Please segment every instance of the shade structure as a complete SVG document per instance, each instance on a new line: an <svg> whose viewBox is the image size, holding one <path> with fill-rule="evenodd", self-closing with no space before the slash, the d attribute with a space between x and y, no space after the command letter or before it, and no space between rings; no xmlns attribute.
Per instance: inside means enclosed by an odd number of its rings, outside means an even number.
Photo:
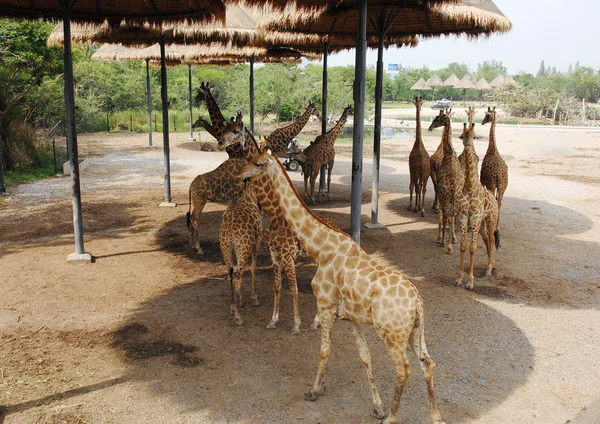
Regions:
<svg viewBox="0 0 600 424"><path fill-rule="evenodd" d="M500 74L499 74L489 83L491 87L498 87L502 86L504 81L504 77Z"/></svg>
<svg viewBox="0 0 600 424"><path fill-rule="evenodd" d="M431 88L424 79L424 78L421 77L416 83L411 86L411 90L418 90L427 89L431 89Z"/></svg>
<svg viewBox="0 0 600 424"><path fill-rule="evenodd" d="M449 86L454 87L457 82L458 84L459 78L453 73L444 81L442 85L445 86Z"/></svg>
<svg viewBox="0 0 600 424"><path fill-rule="evenodd" d="M92 22L101 22L105 20L113 24L123 21L140 22L157 25L167 22L185 20L192 22L217 20L225 20L225 4L219 0L164 0L158 6L155 2L124 0L81 0L77 1L33 0L26 2L19 0L0 0L0 17L22 17L32 19L51 19L62 18L64 35L64 60L65 102L67 118L67 139L72 187L72 195L75 247L75 252L70 255L68 260L79 261L92 261L92 256L84 250L79 171L73 80L73 69L71 43L71 21Z"/></svg>
<svg viewBox="0 0 600 424"><path fill-rule="evenodd" d="M503 81L503 85L516 85L517 83L512 76L508 75L506 76L505 76Z"/></svg>
<svg viewBox="0 0 600 424"><path fill-rule="evenodd" d="M486 89L486 90L491 88L490 84L486 81L486 79L482 77L474 84L474 88L482 90Z"/></svg>
<svg viewBox="0 0 600 424"><path fill-rule="evenodd" d="M360 0L339 0L335 2L322 2L326 6L323 11L299 16L289 14L266 24L264 28L283 32L313 34L333 39L346 37L356 39L357 59L355 66L353 160L352 169L351 234L355 241L360 242L360 206L362 178L362 146L364 131L364 69L366 65L366 47L373 38L377 39L378 47L378 84L382 77L379 65L383 52L383 40L387 37L409 36L432 37L447 34L465 34L469 37L507 31L513 26L491 0L471 0L443 2L413 1L394 2L387 0L372 1ZM381 128L381 87L379 83L376 88L374 151L374 175L371 225L376 226L379 170L379 143Z"/></svg>
<svg viewBox="0 0 600 424"><path fill-rule="evenodd" d="M443 81L440 78L437 74L434 74L433 76L429 78L426 82L427 85L431 87L440 86L444 85Z"/></svg>
<svg viewBox="0 0 600 424"><path fill-rule="evenodd" d="M454 85L454 88L458 88L463 90L463 108L465 105L466 89L471 88L475 88L475 85L467 75L465 75L459 82Z"/></svg>

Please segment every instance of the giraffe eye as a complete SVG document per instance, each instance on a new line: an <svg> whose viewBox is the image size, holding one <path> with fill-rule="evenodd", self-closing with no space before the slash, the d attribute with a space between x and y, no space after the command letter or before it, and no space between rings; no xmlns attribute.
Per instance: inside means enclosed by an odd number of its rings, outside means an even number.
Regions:
<svg viewBox="0 0 600 424"><path fill-rule="evenodd" d="M265 164L260 163L256 163L254 164L258 167L261 167Z"/></svg>

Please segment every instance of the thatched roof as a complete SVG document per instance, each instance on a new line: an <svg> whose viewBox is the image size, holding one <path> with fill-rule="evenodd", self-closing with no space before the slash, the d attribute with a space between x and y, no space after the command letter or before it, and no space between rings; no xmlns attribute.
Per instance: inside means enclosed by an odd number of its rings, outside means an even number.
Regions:
<svg viewBox="0 0 600 424"><path fill-rule="evenodd" d="M70 16L73 22L89 22L100 23L106 20L112 24L118 24L123 20L129 23L147 23L158 24L182 21L190 23L225 19L225 3L220 0L201 0L197 1L179 0L144 1L114 0L78 0L68 2L71 8ZM34 19L42 18L49 19L62 19L64 16L60 1L54 0L3 0L0 4L0 16L19 17Z"/></svg>
<svg viewBox="0 0 600 424"><path fill-rule="evenodd" d="M357 0L295 0L290 1L282 0L273 0L266 3L273 8L282 11L287 11L292 8L294 11L303 10L316 10L321 9L324 7L332 7L357 8L359 1ZM398 1L390 0L369 0L369 6L379 7L384 6L398 7ZM420 3L438 4L455 2L458 0L425 0ZM246 4L257 6L265 6L265 0L245 0Z"/></svg>
<svg viewBox="0 0 600 424"><path fill-rule="evenodd" d="M461 88L465 89L469 88L473 88L476 86L475 85L466 74L459 82L454 85L454 88Z"/></svg>
<svg viewBox="0 0 600 424"><path fill-rule="evenodd" d="M437 74L434 74L433 76L429 78L426 82L426 84L432 87L438 86L442 86L444 84Z"/></svg>
<svg viewBox="0 0 600 424"><path fill-rule="evenodd" d="M503 85L516 85L517 83L512 76L508 75L506 76L505 76L503 81Z"/></svg>
<svg viewBox="0 0 600 424"><path fill-rule="evenodd" d="M453 86L457 83L459 82L459 78L453 73L444 81L443 86Z"/></svg>
<svg viewBox="0 0 600 424"><path fill-rule="evenodd" d="M482 77L475 83L474 88L482 90L484 89L486 90L491 88L490 84L486 81L486 79Z"/></svg>
<svg viewBox="0 0 600 424"><path fill-rule="evenodd" d="M412 90L431 89L431 88L422 77L411 87Z"/></svg>
<svg viewBox="0 0 600 424"><path fill-rule="evenodd" d="M496 78L495 78L490 82L490 86L494 87L498 87L502 85L503 85L504 79L504 77L500 74L498 74Z"/></svg>
<svg viewBox="0 0 600 424"><path fill-rule="evenodd" d="M425 7L421 1L406 5L391 1L369 2L367 33L368 39L377 35L375 25L382 9L391 14L399 10L399 16L391 24L387 33L388 37L412 36L429 37L452 34L465 34L470 37L481 35L488 35L494 32L504 32L511 29L512 24L502 13L491 0L462 0L455 4L443 4L439 2L431 2ZM340 37L356 38L356 31L358 19L358 10L347 6L347 1L336 2L337 6L329 6L322 12L279 15L260 23L259 28L263 29L326 36L333 38ZM368 40L369 46L374 44ZM379 2L384 5L378 7Z"/></svg>

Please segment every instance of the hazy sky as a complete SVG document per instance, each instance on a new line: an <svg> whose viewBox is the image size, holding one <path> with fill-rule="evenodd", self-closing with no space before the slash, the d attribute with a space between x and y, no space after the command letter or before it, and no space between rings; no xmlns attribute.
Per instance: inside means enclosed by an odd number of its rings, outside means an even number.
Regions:
<svg viewBox="0 0 600 424"><path fill-rule="evenodd" d="M453 36L419 42L417 48L409 49L391 48L384 52L384 62L387 70L387 63L396 63L411 67L427 66L431 69L443 68L452 62L465 62L471 71L475 71L478 63L493 60L501 61L512 75L522 71L536 74L543 59L546 66L555 66L558 71L566 71L569 65L578 62L582 66L590 66L597 70L600 68L600 3L595 0L494 0L497 6L513 22L513 30L504 34L494 34L487 38L468 42L464 37ZM354 50L331 55L329 59L329 65L334 66L354 64L355 54ZM375 65L377 58L377 50L369 49L367 55L367 65Z"/></svg>

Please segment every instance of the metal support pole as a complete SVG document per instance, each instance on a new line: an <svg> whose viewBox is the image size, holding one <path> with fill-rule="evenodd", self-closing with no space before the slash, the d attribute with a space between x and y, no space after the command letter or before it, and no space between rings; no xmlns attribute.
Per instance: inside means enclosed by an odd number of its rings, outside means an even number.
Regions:
<svg viewBox="0 0 600 424"><path fill-rule="evenodd" d="M73 70L71 39L70 14L69 10L64 10L63 24L64 32L64 66L65 102L67 114L67 139L72 189L72 196L73 216L75 243L75 252L68 256L68 261L91 261L92 257L89 253L85 253L84 249L80 183L78 151L75 112Z"/></svg>
<svg viewBox="0 0 600 424"><path fill-rule="evenodd" d="M175 206L171 202L170 171L169 132L168 94L167 91L167 74L165 50L165 42L163 38L159 42L161 58L161 72L160 70L161 88L162 115L164 159L165 173L164 177L165 191L165 200L160 206Z"/></svg>
<svg viewBox="0 0 600 424"><path fill-rule="evenodd" d="M328 87L328 53L329 41L325 40L323 43L323 63L322 86L322 134L325 134L327 131L327 117ZM320 174L319 188L321 192L325 192L326 171L326 167L325 165L321 167Z"/></svg>
<svg viewBox="0 0 600 424"><path fill-rule="evenodd" d="M373 178L372 185L371 225L378 225L378 209L379 187L380 161L380 148L382 124L382 101L383 59L384 37L383 32L379 32L378 53L376 72L375 105L374 139L373 154L373 167L372 174ZM385 11L382 9L379 19L380 26L384 24L381 20L385 20Z"/></svg>
<svg viewBox="0 0 600 424"><path fill-rule="evenodd" d="M149 58L145 58L146 66L146 79L147 99L148 121L148 148L155 148L152 144L152 137L153 133L152 126L152 109L151 90L150 83L149 62Z"/></svg>
<svg viewBox="0 0 600 424"><path fill-rule="evenodd" d="M359 18L357 30L357 42L356 49L354 91L353 95L354 99L354 113L352 167L351 208L351 237L360 245L361 196L362 192L362 173L363 151L364 125L365 90L366 74L366 33L367 11L367 0L360 0L359 5Z"/></svg>
<svg viewBox="0 0 600 424"><path fill-rule="evenodd" d="M249 80L250 88L249 86L250 107L250 131L254 136L254 56L250 60L250 76Z"/></svg>
<svg viewBox="0 0 600 424"><path fill-rule="evenodd" d="M5 195L7 194L6 191L4 179L4 169L1 151L0 152L0 195Z"/></svg>
<svg viewBox="0 0 600 424"><path fill-rule="evenodd" d="M189 93L189 115L190 131L190 135L189 139L192 140L194 139L193 132L193 107L192 86L192 66L190 62L188 65L188 71Z"/></svg>

